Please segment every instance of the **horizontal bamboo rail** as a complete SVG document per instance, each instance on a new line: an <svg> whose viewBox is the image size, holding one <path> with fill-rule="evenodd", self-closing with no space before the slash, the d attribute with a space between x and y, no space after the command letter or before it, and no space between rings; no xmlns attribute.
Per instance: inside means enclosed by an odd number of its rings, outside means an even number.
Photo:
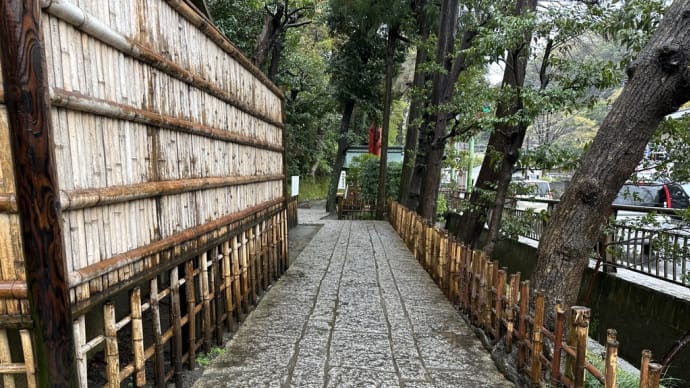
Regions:
<svg viewBox="0 0 690 388"><path fill-rule="evenodd" d="M204 91L224 101L242 111L278 127L283 129L284 124L269 117L265 113L258 112L229 93L217 87L211 82L195 74L169 59L157 53L152 49L142 43L137 42L104 24L98 19L87 13L76 5L66 1L46 0L41 0L41 6L44 11L66 22L124 53L145 63L179 80ZM168 1L186 18L206 32L212 40L239 62L253 75L259 79L278 97L282 97L282 92L265 77L262 72L257 69L221 34L201 17L196 18L192 15L197 13L184 4L173 1Z"/></svg>
<svg viewBox="0 0 690 388"><path fill-rule="evenodd" d="M0 194L0 213L17 213L17 206L16 199L15 195L11 194Z"/></svg>
<svg viewBox="0 0 690 388"><path fill-rule="evenodd" d="M283 146L256 139L252 137L234 133L222 129L210 127L201 123L181 119L164 115L154 112L84 95L80 93L57 88L50 88L50 102L54 106L116 119L120 119L142 124L155 126L172 130L224 141L251 146L262 149L279 152L283 152ZM280 128L275 122L270 124Z"/></svg>
<svg viewBox="0 0 690 388"><path fill-rule="evenodd" d="M0 280L0 299L24 299L28 298L28 290L27 285L25 281L9 280Z"/></svg>
<svg viewBox="0 0 690 388"><path fill-rule="evenodd" d="M274 181L279 181L283 180L283 175L267 175L265 176L234 176L198 178L149 182L131 185L118 186L95 189L85 189L69 191L60 190L60 200L63 210L73 210L126 202L159 196L179 194L208 189Z"/></svg>
<svg viewBox="0 0 690 388"><path fill-rule="evenodd" d="M498 268L498 263L492 261L479 251L475 251L449 239L445 232L427 223L418 215L396 202L389 202L389 220L394 228L422 265L452 302L458 306L461 312L467 315L471 322L495 340L504 340L506 353L510 353L514 345L518 345L517 368L529 386L538 386L547 380L556 386L561 384L567 387L584 387L586 371L607 387L615 387L618 343L615 330L608 330L604 371L599 371L586 358L590 309L582 306L572 306L568 340L565 339L566 314L559 302L556 307L556 325L553 333L543 326L544 314L544 293L540 289L535 294L535 311L530 311L529 304L530 287L528 281L520 281L520 273L508 275L507 270ZM651 352L643 350L640 374L640 388L659 388L660 365L650 362ZM549 358L542 351L546 338L553 346L553 356ZM564 354L566 358L564 371L561 360Z"/></svg>

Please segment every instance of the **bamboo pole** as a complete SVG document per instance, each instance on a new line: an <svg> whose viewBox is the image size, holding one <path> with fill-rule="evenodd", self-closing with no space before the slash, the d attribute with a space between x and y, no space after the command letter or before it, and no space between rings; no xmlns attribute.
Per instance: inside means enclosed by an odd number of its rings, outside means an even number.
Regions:
<svg viewBox="0 0 690 388"><path fill-rule="evenodd" d="M196 309L195 282L193 259L191 259L186 262L185 275L185 290L187 298L187 308L188 344L188 353L189 369L196 369Z"/></svg>
<svg viewBox="0 0 690 388"><path fill-rule="evenodd" d="M520 299L518 321L518 336L520 347L519 346L518 363L518 371L523 369L527 361L527 350L526 342L528 341L527 332L527 319L529 312L528 308L529 302L529 280L521 281L520 294Z"/></svg>
<svg viewBox="0 0 690 388"><path fill-rule="evenodd" d="M616 330L612 329L608 329L607 332L606 357L605 362L606 362L605 373L605 388L613 388L617 387L616 381L617 379L617 369L618 349L619 343L616 339L617 334Z"/></svg>
<svg viewBox="0 0 690 388"><path fill-rule="evenodd" d="M230 241L224 241L222 246L223 258L223 275L225 290L226 326L230 332L234 331L234 312L232 288L233 279L232 274L232 270L230 256Z"/></svg>
<svg viewBox="0 0 690 388"><path fill-rule="evenodd" d="M271 283L278 279L279 275L278 270L279 272L278 265L278 257L277 234L278 232L276 214L271 219L271 242L272 262Z"/></svg>
<svg viewBox="0 0 690 388"><path fill-rule="evenodd" d="M505 267L497 271L498 275L496 288L495 319L495 338L500 338L502 333L503 305L504 294L506 287L507 269Z"/></svg>
<svg viewBox="0 0 690 388"><path fill-rule="evenodd" d="M143 323L142 318L141 291L139 287L135 287L132 291L130 297L131 321L132 350L134 360L135 378L134 382L136 387L142 387L146 385L146 376L144 366L145 359L144 354Z"/></svg>
<svg viewBox="0 0 690 388"><path fill-rule="evenodd" d="M212 283L214 307L214 313L213 317L215 326L215 341L216 345L222 345L224 332L223 327L222 310L223 312L223 297L221 293L221 279L222 279L219 262L223 258L222 254L219 254L219 247L215 247L212 251L213 254L211 267L212 275L211 279Z"/></svg>
<svg viewBox="0 0 690 388"><path fill-rule="evenodd" d="M172 329L173 329L172 353L173 357L172 363L174 368L176 388L182 388L182 367L183 349L182 340L181 317L181 311L179 271L177 265L171 269L170 274L171 306L170 313Z"/></svg>
<svg viewBox="0 0 690 388"><path fill-rule="evenodd" d="M658 388L660 385L661 373L663 368L661 364L655 363L649 363L648 368L649 379L648 386L650 388Z"/></svg>
<svg viewBox="0 0 690 388"><path fill-rule="evenodd" d="M652 354L651 350L645 349L641 352L640 376L640 388L648 388L649 386L650 376L649 371L650 373L649 367L651 360Z"/></svg>
<svg viewBox="0 0 690 388"><path fill-rule="evenodd" d="M260 222L254 225L254 243L256 274L256 278L257 292L259 297L263 296L265 287L264 282L265 275L264 270L263 240L262 223Z"/></svg>
<svg viewBox="0 0 690 388"><path fill-rule="evenodd" d="M237 234L232 237L232 254L233 276L233 292L235 300L234 304L236 316L238 321L243 321L242 308L242 297L240 281L241 274L240 269L240 256L238 240L239 236Z"/></svg>
<svg viewBox="0 0 690 388"><path fill-rule="evenodd" d="M164 345L162 338L162 331L160 311L160 296L158 288L158 277L156 276L150 280L150 304L152 324L152 330L154 341L154 373L156 385L159 388L165 388L165 370ZM174 323L171 318L171 325L174 325ZM170 291L172 295L172 289Z"/></svg>
<svg viewBox="0 0 690 388"><path fill-rule="evenodd" d="M22 0L8 0L0 2L0 60L10 142L9 152L13 155L13 162L16 202L20 223L24 262L26 279L34 326L33 331L38 380L41 385L74 386L77 380L70 298L67 282L66 256L64 244L63 219L58 198L59 188L53 140L54 133L48 96L48 74L41 22L41 15L38 3Z"/></svg>
<svg viewBox="0 0 690 388"><path fill-rule="evenodd" d="M247 231L243 230L240 235L241 240L240 253L240 261L241 281L242 303L242 310L244 314L249 314L249 271L248 266L249 262L247 245L248 241L247 236Z"/></svg>
<svg viewBox="0 0 690 388"><path fill-rule="evenodd" d="M541 355L543 347L542 333L542 329L544 318L544 290L539 290L536 295L535 306L535 315L532 330L532 347L531 366L530 379L532 387L539 387L541 376Z"/></svg>
<svg viewBox="0 0 690 388"><path fill-rule="evenodd" d="M187 193L191 193L201 190L207 190L275 181L282 179L282 175L268 175L264 176L231 176L195 178L149 182L134 184L91 189L82 189L69 191L61 190L60 200L65 210L75 210L130 202L138 200Z"/></svg>
<svg viewBox="0 0 690 388"><path fill-rule="evenodd" d="M591 312L589 308L581 306L573 306L571 309L571 314L573 318L573 327L570 329L575 332L576 344L576 355L574 371L574 386L577 388L584 387L585 379L585 369L588 329Z"/></svg>
<svg viewBox="0 0 690 388"><path fill-rule="evenodd" d="M32 335L30 331L31 330L23 329L20 332L20 338L22 346L24 359L24 363L26 370L27 388L33 388L37 387L37 384L35 372L35 363L33 351L32 340Z"/></svg>
<svg viewBox="0 0 690 388"><path fill-rule="evenodd" d="M0 329L0 365L11 364L12 362L11 350L10 350L7 332L5 329ZM15 388L15 377L10 374L3 374L2 376L3 388Z"/></svg>
<svg viewBox="0 0 690 388"><path fill-rule="evenodd" d="M199 257L200 272L199 276L200 278L202 298L202 317L203 343L205 352L209 352L211 348L211 341L213 330L211 308L211 299L209 287L208 255L209 253L205 252Z"/></svg>
<svg viewBox="0 0 690 388"><path fill-rule="evenodd" d="M512 348L515 324L515 312L519 294L520 272L511 275L508 299L508 307L506 311L506 342L505 340L506 345L505 349L506 353L512 353Z"/></svg>
<svg viewBox="0 0 690 388"><path fill-rule="evenodd" d="M561 383L561 352L565 327L565 310L563 309L561 300L557 300L555 308L556 312L556 324L554 332L553 355L551 367L551 381L552 385L557 386Z"/></svg>
<svg viewBox="0 0 690 388"><path fill-rule="evenodd" d="M106 369L107 387L112 388L120 388L119 371L119 356L117 336L117 331L115 313L115 306L109 302L104 305L104 331L105 343Z"/></svg>
<svg viewBox="0 0 690 388"><path fill-rule="evenodd" d="M250 285L251 293L251 298L252 304L257 304L257 292L258 280L257 282L258 272L256 266L257 259L256 248L255 239L256 241L256 236L254 232L254 228L249 228L248 233L248 245L249 243L248 251L250 272L251 286Z"/></svg>
<svg viewBox="0 0 690 388"><path fill-rule="evenodd" d="M73 327L75 342L75 356L77 367L78 384L84 385L88 380L88 362L86 352L84 348L86 344L86 327L85 316L81 314L74 322Z"/></svg>

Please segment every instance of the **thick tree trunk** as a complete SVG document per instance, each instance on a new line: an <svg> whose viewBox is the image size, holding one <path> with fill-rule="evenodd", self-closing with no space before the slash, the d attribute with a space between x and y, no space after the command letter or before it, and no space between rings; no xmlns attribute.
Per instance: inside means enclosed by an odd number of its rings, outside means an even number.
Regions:
<svg viewBox="0 0 690 388"><path fill-rule="evenodd" d="M488 152L500 155L499 166L495 166L496 158L489 156L484 158L478 178L477 186L478 190L474 190L471 196L469 210L464 213L460 224L464 226L457 235L465 244L476 247L489 211L493 208L490 217L488 239L483 249L487 254L491 255L498 237L507 191L512 175L513 168L519 157L519 151L522 146L528 124L523 120L514 125L499 124L491 134L487 148ZM521 92L524 83L527 64L529 57L529 46L532 36L532 31L525 31L524 39L518 47L510 50L507 57L502 84L508 95L505 100L499 102L496 114L497 118L507 118L518 114L523 108L523 99ZM524 15L536 10L536 0L516 0L515 15ZM487 195L493 191L493 196Z"/></svg>
<svg viewBox="0 0 690 388"><path fill-rule="evenodd" d="M399 199L400 203L407 205L410 191L410 186L414 169L417 146L419 139L419 123L417 122L421 117L423 105L423 100L418 97L413 97L411 101L408 116L405 140L403 169L401 173ZM427 61L428 53L421 43L417 48L415 67L412 86L415 91L423 89L428 77L421 68L423 64ZM423 9L427 1L423 0L416 3L414 7L417 16L416 16L418 32L422 42L426 42L429 35L429 22Z"/></svg>
<svg viewBox="0 0 690 388"><path fill-rule="evenodd" d="M658 30L629 71L629 79L622 93L610 110L581 165L574 175L540 242L537 265L533 278L534 290L542 289L547 290L546 304L547 322L552 324L554 307L557 300L562 300L567 307L576 303L583 272L587 266L590 253L600 234L600 230L612 201L643 156L643 150L663 117L675 110L690 98L690 0L676 0L668 9Z"/></svg>
<svg viewBox="0 0 690 388"><path fill-rule="evenodd" d="M341 171L343 167L347 150L349 145L347 139L347 134L349 129L350 123L355 104L353 100L350 100L345 103L342 116L338 139L338 148L335 161L332 172L329 188L326 206L326 211L331 212L335 210L337 189Z"/></svg>
<svg viewBox="0 0 690 388"><path fill-rule="evenodd" d="M273 45L271 52L271 59L268 71L267 76L270 80L275 81L278 71L283 49L283 43L285 39L285 32L282 32L276 40Z"/></svg>
<svg viewBox="0 0 690 388"><path fill-rule="evenodd" d="M387 194L386 189L388 143L392 98L392 87L394 72L394 57L400 25L395 25L390 27L388 34L386 49L386 74L384 96L383 116L381 142L381 150L379 174L377 200L376 219L383 219L386 207Z"/></svg>
<svg viewBox="0 0 690 388"><path fill-rule="evenodd" d="M257 38L253 52L252 61L259 69L263 69L268 58L269 54L277 39L282 34L282 19L285 12L287 12L282 3L278 3L277 8L275 13L267 12L264 17L264 23L261 32Z"/></svg>

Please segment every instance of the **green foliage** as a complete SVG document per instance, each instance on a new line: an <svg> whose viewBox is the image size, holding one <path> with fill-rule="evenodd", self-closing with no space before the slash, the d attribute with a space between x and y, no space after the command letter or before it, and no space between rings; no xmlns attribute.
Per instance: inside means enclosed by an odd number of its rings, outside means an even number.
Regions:
<svg viewBox="0 0 690 388"><path fill-rule="evenodd" d="M232 42L247 56L251 56L256 39L262 29L265 2L260 0L237 1L229 0L209 0L208 4L210 12L215 24L228 38Z"/></svg>
<svg viewBox="0 0 690 388"><path fill-rule="evenodd" d="M377 199L380 160L377 156L369 154L364 154L354 158L347 173L347 177L349 190L357 192L363 199L372 201ZM388 197L397 198L399 191L400 176L402 171L402 164L397 162L390 162L388 166L386 177L386 192Z"/></svg>
<svg viewBox="0 0 690 388"><path fill-rule="evenodd" d="M327 195L329 182L330 177L324 176L318 176L314 178L308 177L301 178L300 181L299 196L300 200L308 200L325 199Z"/></svg>
<svg viewBox="0 0 690 388"><path fill-rule="evenodd" d="M223 347L212 347L208 353L202 353L197 355L196 361L200 366L205 368L211 365L212 360L219 356L223 355L227 350Z"/></svg>

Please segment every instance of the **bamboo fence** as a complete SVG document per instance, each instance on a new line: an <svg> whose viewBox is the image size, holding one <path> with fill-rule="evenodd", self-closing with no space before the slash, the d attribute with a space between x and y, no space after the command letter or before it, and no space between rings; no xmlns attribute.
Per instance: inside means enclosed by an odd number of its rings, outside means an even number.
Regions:
<svg viewBox="0 0 690 388"><path fill-rule="evenodd" d="M108 385L163 386L186 367L194 368L197 352L221 341L224 331L232 330L271 283L286 269L288 215L285 193L283 93L256 68L189 2L184 0L40 0L38 23L47 94L49 122L59 201L66 274L79 387L105 379ZM39 384L34 361L35 325L31 318L21 227L22 212L17 200L17 159L9 152L0 153L0 378L4 387ZM0 148L11 149L11 124L4 89L0 89ZM0 82L10 78L3 67ZM104 368L96 366L102 354Z"/></svg>
<svg viewBox="0 0 690 388"><path fill-rule="evenodd" d="M597 370L586 358L590 309L582 306L572 306L568 315L560 303L556 308L556 325L553 332L544 327L544 292L540 290L534 292L534 311L530 310L530 281L521 281L519 273L509 274L506 268L499 268L498 262L489 260L483 252L473 250L451 239L444 231L429 224L415 213L396 202L389 202L389 219L394 228L422 265L446 295L474 325L478 327L495 340L503 339L506 353L517 352L517 368L531 387L547 382L557 386L584 387L586 371L607 388L616 386L616 372L618 343L615 330L609 329L606 346L604 371ZM642 351L639 388L659 387L661 365L651 362L651 351ZM545 340L552 344L553 352L550 356L543 353Z"/></svg>
<svg viewBox="0 0 690 388"><path fill-rule="evenodd" d="M287 207L287 211L288 227L292 228L298 225L298 196L292 196L288 201Z"/></svg>

